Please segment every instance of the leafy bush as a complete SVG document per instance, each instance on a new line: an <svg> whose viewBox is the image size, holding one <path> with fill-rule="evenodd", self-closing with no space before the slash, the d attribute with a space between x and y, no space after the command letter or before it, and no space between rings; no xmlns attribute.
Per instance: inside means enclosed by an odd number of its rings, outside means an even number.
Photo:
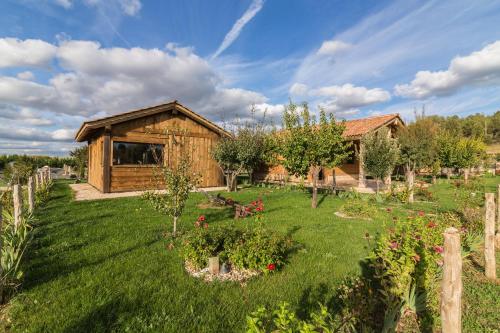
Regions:
<svg viewBox="0 0 500 333"><path fill-rule="evenodd" d="M366 218L370 218L377 214L377 208L368 202L364 200L348 199L340 209L340 213L341 212L351 217Z"/></svg>
<svg viewBox="0 0 500 333"><path fill-rule="evenodd" d="M31 215L27 215L23 214L17 229L14 224L14 218L11 212L5 209L2 211L3 219L3 229L1 234L2 248L0 259L0 264L2 268L1 282L5 287L3 291L4 295L0 295L0 300L5 300L14 293L19 286L23 276L23 271L19 268L27 245L31 238L31 233L30 235L32 219Z"/></svg>
<svg viewBox="0 0 500 333"><path fill-rule="evenodd" d="M35 206L39 207L46 203L49 199L50 193L50 188L51 188L53 184L52 180L50 180L44 183L40 183L38 188L36 188L35 193Z"/></svg>

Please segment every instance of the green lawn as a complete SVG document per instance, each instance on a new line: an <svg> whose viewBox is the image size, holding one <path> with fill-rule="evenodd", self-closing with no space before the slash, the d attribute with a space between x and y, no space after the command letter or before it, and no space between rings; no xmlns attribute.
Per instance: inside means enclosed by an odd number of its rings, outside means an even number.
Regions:
<svg viewBox="0 0 500 333"><path fill-rule="evenodd" d="M238 201L248 202L260 196L264 199L267 226L290 235L304 247L292 255L289 263L282 271L251 280L244 285L229 282L208 284L186 275L177 247L171 251L166 249L167 242L162 235L165 230L170 230L170 221L150 208L148 204L139 198L127 198L74 203L69 186L59 181L53 189L51 202L37 212L37 224L34 238L25 261L25 280L21 292L12 300L9 312L13 332L159 332L239 332L245 329L245 316L261 305L274 305L285 299L304 316L321 301L327 299L344 276L360 272L359 262L368 252L365 233L375 234L385 230L384 221L391 221L390 214L381 206L373 221L340 219L333 214L343 202L332 196L321 197L320 207L312 211L308 194L298 191L249 188L231 196ZM232 211L224 209L201 209L196 206L204 199L197 193L189 201L180 226L181 230L191 229L197 216L204 213L210 225L242 223L232 219ZM444 201L439 204L417 204L416 209L435 211L453 206L451 185L440 184L433 190L440 193ZM495 293L500 296L500 287L483 282L478 285L476 294ZM406 206L396 205L393 214L407 215ZM499 300L491 297L487 307L500 308ZM499 316L492 310L486 319L487 323ZM484 179L493 188L500 178ZM485 327L471 318L469 327Z"/></svg>

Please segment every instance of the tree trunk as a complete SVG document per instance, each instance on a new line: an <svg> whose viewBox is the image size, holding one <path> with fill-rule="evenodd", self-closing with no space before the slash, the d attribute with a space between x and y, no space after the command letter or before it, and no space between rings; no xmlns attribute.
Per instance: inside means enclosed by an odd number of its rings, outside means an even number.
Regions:
<svg viewBox="0 0 500 333"><path fill-rule="evenodd" d="M406 175L406 180L409 194L408 195L408 201L409 203L413 203L414 201L414 170L407 168Z"/></svg>
<svg viewBox="0 0 500 333"><path fill-rule="evenodd" d="M465 169L464 167L464 183L466 184L468 183L470 168L466 167Z"/></svg>
<svg viewBox="0 0 500 333"><path fill-rule="evenodd" d="M228 173L227 172L225 176L226 178L226 183L227 191L230 192L231 192L231 187L232 183L230 174Z"/></svg>
<svg viewBox="0 0 500 333"><path fill-rule="evenodd" d="M176 237L177 229L177 223L178 217L174 216L173 219L173 237Z"/></svg>
<svg viewBox="0 0 500 333"><path fill-rule="evenodd" d="M379 184L380 181L377 177L376 182L376 192L378 195L379 191L379 187L380 189Z"/></svg>
<svg viewBox="0 0 500 333"><path fill-rule="evenodd" d="M237 190L237 175L235 174L233 174L231 184L231 192L236 192Z"/></svg>
<svg viewBox="0 0 500 333"><path fill-rule="evenodd" d="M448 182L451 178L451 175L452 169L449 167L448 166L446 173Z"/></svg>
<svg viewBox="0 0 500 333"><path fill-rule="evenodd" d="M433 175L432 178L432 184L436 184L437 182L436 175Z"/></svg>
<svg viewBox="0 0 500 333"><path fill-rule="evenodd" d="M254 179L253 174L253 170L249 170L251 171L248 171L249 177L249 184L252 185L253 185L253 177Z"/></svg>
<svg viewBox="0 0 500 333"><path fill-rule="evenodd" d="M317 167L313 167L313 179L312 186L313 184L312 199L312 208L317 208L317 185L319 174L319 170L321 170Z"/></svg>

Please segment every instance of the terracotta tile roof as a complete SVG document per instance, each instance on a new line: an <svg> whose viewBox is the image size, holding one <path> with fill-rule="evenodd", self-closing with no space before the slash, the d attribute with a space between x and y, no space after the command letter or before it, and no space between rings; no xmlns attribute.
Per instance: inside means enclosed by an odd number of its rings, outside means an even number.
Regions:
<svg viewBox="0 0 500 333"><path fill-rule="evenodd" d="M398 114L389 114L387 115L376 116L358 119L348 120L345 123L346 128L344 134L345 137L354 137L361 136L381 127L397 118L403 123L401 119Z"/></svg>

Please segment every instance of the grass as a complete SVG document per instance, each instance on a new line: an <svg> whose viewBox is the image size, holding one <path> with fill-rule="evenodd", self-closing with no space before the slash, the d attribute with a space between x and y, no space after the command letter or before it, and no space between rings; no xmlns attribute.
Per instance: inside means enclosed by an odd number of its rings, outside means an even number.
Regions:
<svg viewBox="0 0 500 333"><path fill-rule="evenodd" d="M385 230L383 221L391 219L382 205L371 221L341 218L334 215L344 201L332 196L320 197L320 207L312 211L308 194L298 191L252 188L230 195L237 200L247 203L261 195L265 204L267 227L292 235L293 239L303 244L303 249L292 255L289 263L282 271L248 281L245 285L228 282L207 284L186 274L177 247L173 250L167 250L163 233L170 230L170 221L153 210L141 198L127 198L80 202L72 201L72 193L65 182L56 182L51 201L36 213L38 219L34 238L25 261L25 280L21 291L11 302L8 312L12 332L220 332L234 332L245 331L245 316L261 305L275 305L286 299L303 318L320 301L327 299L345 275L361 273L359 263L369 250L363 237L367 232L374 235ZM474 303L486 296L485 306L480 305L464 310L465 326L475 328L498 322L498 316L499 300L490 294L500 295L499 286L482 281L465 285L465 296ZM189 200L179 228L186 230L191 229L198 215L204 214L211 226L242 223L232 219L232 212L227 209L202 209L197 206L203 199L201 195L195 193ZM394 205L392 215L406 216L409 208L431 212L453 208L452 186L442 183L431 189L441 198L437 204L419 203L414 206ZM487 185L492 187L499 182L498 178L485 178Z"/></svg>

